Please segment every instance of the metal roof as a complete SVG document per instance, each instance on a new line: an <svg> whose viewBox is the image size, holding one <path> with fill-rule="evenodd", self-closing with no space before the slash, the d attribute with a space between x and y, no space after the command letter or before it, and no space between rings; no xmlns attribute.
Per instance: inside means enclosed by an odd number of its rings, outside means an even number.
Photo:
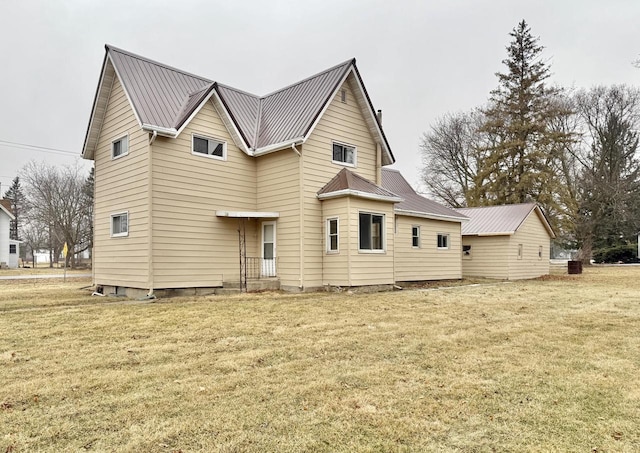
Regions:
<svg viewBox="0 0 640 453"><path fill-rule="evenodd" d="M404 200L395 206L395 210L400 214L419 216L445 220L461 221L466 220L465 216L434 201L428 199L416 193L416 192L398 170L382 168L382 185L387 189L399 195Z"/></svg>
<svg viewBox="0 0 640 453"><path fill-rule="evenodd" d="M244 141L243 150L253 150L258 154L298 139L304 141L343 80L351 77L357 87L356 98L372 134L379 136L384 152L382 158L383 166L395 161L355 65L355 59L349 60L282 89L261 97L186 72L117 48L106 45L106 54L96 95L83 151L85 157L92 157L103 120L114 71L119 78L140 125L157 129L175 138L197 109L209 98L213 89L218 94L224 113L239 132L238 140Z"/></svg>
<svg viewBox="0 0 640 453"><path fill-rule="evenodd" d="M539 206L535 203L524 203L520 204L504 205L482 207L464 208L457 209L459 212L469 217L470 221L462 225L462 235L509 235L514 234L532 212L536 212L542 223L549 233L551 237L555 237L555 235Z"/></svg>
<svg viewBox="0 0 640 453"><path fill-rule="evenodd" d="M375 198L388 201L400 202L401 198L394 193L384 188L379 186L356 173L352 172L344 168L322 188L317 192L318 198L331 198L337 196L343 196L350 195L359 196L367 198Z"/></svg>

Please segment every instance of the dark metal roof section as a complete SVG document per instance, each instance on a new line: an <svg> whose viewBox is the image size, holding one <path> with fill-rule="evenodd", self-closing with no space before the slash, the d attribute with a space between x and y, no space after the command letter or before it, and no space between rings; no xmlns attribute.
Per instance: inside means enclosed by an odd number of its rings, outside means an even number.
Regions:
<svg viewBox="0 0 640 453"><path fill-rule="evenodd" d="M463 225L462 230L462 235L507 235L514 234L534 209L552 238L555 236L542 211L536 203L523 203L519 204L466 208L457 209L459 212L469 217L470 221Z"/></svg>
<svg viewBox="0 0 640 453"><path fill-rule="evenodd" d="M187 104L192 106L197 99L197 94L211 85L213 81L193 75L111 46L106 46L109 54L135 109L139 119L142 123L170 129L175 128L191 114L185 116Z"/></svg>
<svg viewBox="0 0 640 453"><path fill-rule="evenodd" d="M467 218L463 215L434 201L428 199L418 194L405 179L400 172L396 170L383 168L382 171L382 183L383 187L397 194L405 200L395 206L395 210L409 214L413 213L436 217L448 218L453 220L457 219L461 221Z"/></svg>
<svg viewBox="0 0 640 453"><path fill-rule="evenodd" d="M321 189L317 193L317 195L326 195L339 192L348 191L355 191L384 197L395 198L399 198L396 194L384 188L379 186L356 173L352 172L345 168L344 168Z"/></svg>
<svg viewBox="0 0 640 453"><path fill-rule="evenodd" d="M340 82L353 62L353 60L349 60L327 70L265 96L261 100L262 104L258 136L255 147L259 148L305 136L325 105L329 102L331 94L337 89Z"/></svg>
<svg viewBox="0 0 640 453"><path fill-rule="evenodd" d="M218 84L217 89L219 96L232 117L242 135L249 147L255 148L256 136L256 131L258 127L258 121L260 106L260 97L222 84Z"/></svg>

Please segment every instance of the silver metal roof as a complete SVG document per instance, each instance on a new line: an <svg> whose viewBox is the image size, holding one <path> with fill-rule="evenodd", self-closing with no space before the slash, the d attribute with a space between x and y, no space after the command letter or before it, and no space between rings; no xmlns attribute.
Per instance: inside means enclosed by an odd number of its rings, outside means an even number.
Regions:
<svg viewBox="0 0 640 453"><path fill-rule="evenodd" d="M383 147L383 165L392 164L395 160L380 125L375 118L373 108L355 65L355 59L349 60L282 89L261 97L186 72L117 48L107 45L105 59L84 146L83 156L91 158L95 148L108 97L114 70L120 79L140 124L177 133L209 96L215 90L229 119L236 127L244 143L243 149L259 150L299 139L305 138L342 80L349 76L360 89L356 90L356 97L373 134L378 134Z"/></svg>
<svg viewBox="0 0 640 453"><path fill-rule="evenodd" d="M353 191L365 194L369 194L391 199L397 200L398 196L394 193L384 188L379 186L354 172L352 172L345 168L343 168L322 188L316 194L320 196L327 195L333 193L342 193L347 194L347 191Z"/></svg>
<svg viewBox="0 0 640 453"><path fill-rule="evenodd" d="M507 235L514 234L532 212L536 213L551 236L556 237L540 208L536 203L524 203L519 204L466 208L461 208L457 211L469 217L470 221L462 225L462 235Z"/></svg>
<svg viewBox="0 0 640 453"><path fill-rule="evenodd" d="M395 210L399 213L403 213L409 215L413 215L437 218L441 218L445 220L461 221L466 220L465 216L434 201L428 199L416 193L416 192L398 170L382 168L382 183L383 187L397 194L405 200L395 205Z"/></svg>

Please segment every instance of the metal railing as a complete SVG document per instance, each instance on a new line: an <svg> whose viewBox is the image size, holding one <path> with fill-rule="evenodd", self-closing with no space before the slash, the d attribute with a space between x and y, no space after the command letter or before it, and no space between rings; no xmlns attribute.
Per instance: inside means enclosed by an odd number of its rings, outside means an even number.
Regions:
<svg viewBox="0 0 640 453"><path fill-rule="evenodd" d="M265 259L258 257L246 257L246 279L257 279L277 276L276 258L272 259Z"/></svg>

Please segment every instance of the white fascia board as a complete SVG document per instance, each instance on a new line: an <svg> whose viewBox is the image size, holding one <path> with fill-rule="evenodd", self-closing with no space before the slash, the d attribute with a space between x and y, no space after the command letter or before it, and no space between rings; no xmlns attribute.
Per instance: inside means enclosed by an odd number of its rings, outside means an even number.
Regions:
<svg viewBox="0 0 640 453"><path fill-rule="evenodd" d="M249 145L245 142L242 135L238 129L230 114L225 107L215 87L213 88L211 95L207 98L211 99L212 96L215 100L215 102L212 102L214 108L223 121L225 125L230 124L233 130L230 132L232 137L237 137L239 143L235 143L244 153L250 156L254 156L254 152L250 149ZM220 105L220 110L216 105ZM192 120L190 116L189 121ZM185 121L185 126L187 123Z"/></svg>
<svg viewBox="0 0 640 453"><path fill-rule="evenodd" d="M106 88L104 87L105 81L105 76L107 73L109 65L113 70L115 79L115 69L107 54L105 57L99 81L94 99L94 105L93 105L89 124L81 156L85 159L92 160L94 159L95 145L89 154L87 147L94 124L97 111L97 106L99 105L103 92ZM113 79L111 82L105 103L105 110L106 110L113 83ZM101 124L98 133L99 137L102 128Z"/></svg>
<svg viewBox="0 0 640 453"><path fill-rule="evenodd" d="M301 144L305 141L303 137L299 137L284 142L278 143L264 147L260 148L254 150L253 155L256 157L260 156L274 152L284 149L291 148L292 145L296 145Z"/></svg>
<svg viewBox="0 0 640 453"><path fill-rule="evenodd" d="M9 216L10 220L15 220L15 216L3 206L0 203L0 209L4 212Z"/></svg>
<svg viewBox="0 0 640 453"><path fill-rule="evenodd" d="M483 233L479 233L467 234L463 233L463 236L476 236L481 237L502 236L510 236L516 233L514 232L516 231L510 231L505 232L497 232Z"/></svg>
<svg viewBox="0 0 640 453"><path fill-rule="evenodd" d="M469 219L443 215L427 213L417 211L405 210L396 208L394 212L398 215L403 215L407 216L423 218L435 220L439 220L457 222L461 223L469 221Z"/></svg>
<svg viewBox="0 0 640 453"><path fill-rule="evenodd" d="M386 145L386 141L385 140L379 123L377 119L376 114L369 106L363 85L362 85L359 77L354 74L354 79L355 79L362 96L366 104L365 108L369 113L371 119L375 125L376 131L378 132L379 140L381 146L384 150L391 164L395 163L395 159L392 157L390 152ZM353 66L347 73L347 75L353 72Z"/></svg>
<svg viewBox="0 0 640 453"><path fill-rule="evenodd" d="M166 128L158 126L147 124L143 124L141 128L145 131L150 132L157 132L158 135L166 137L175 138L177 137L177 130L174 128Z"/></svg>
<svg viewBox="0 0 640 453"><path fill-rule="evenodd" d="M374 194L351 189L345 189L341 190L323 194L317 195L317 198L321 200L336 198L346 196L351 196L378 201L397 203L404 201L404 199L397 197Z"/></svg>
<svg viewBox="0 0 640 453"><path fill-rule="evenodd" d="M109 52L108 57L109 61L112 65L114 69L116 75L120 83L130 105L135 117L139 125L142 129L143 124L127 90L127 88L123 82L121 77L116 66L113 62Z"/></svg>
<svg viewBox="0 0 640 453"><path fill-rule="evenodd" d="M272 212L250 211L231 211L217 210L215 214L217 217L240 218L279 218L279 212Z"/></svg>

